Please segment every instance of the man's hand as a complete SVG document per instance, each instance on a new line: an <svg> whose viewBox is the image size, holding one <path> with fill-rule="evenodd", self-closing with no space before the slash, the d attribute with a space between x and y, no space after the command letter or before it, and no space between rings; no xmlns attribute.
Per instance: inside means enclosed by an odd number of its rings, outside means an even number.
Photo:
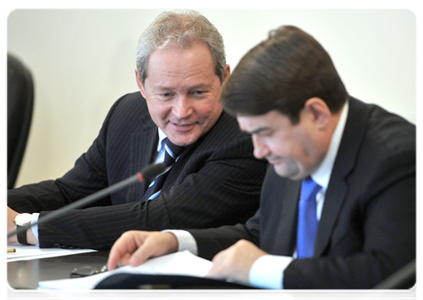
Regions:
<svg viewBox="0 0 423 300"><path fill-rule="evenodd" d="M125 265L129 264L135 266L137 266L143 263L148 259L153 257L157 257L176 252L178 251L178 240L171 232L156 232L134 231L130 231L123 234L114 244L110 252L108 262L108 269L113 271L118 263Z"/></svg>
<svg viewBox="0 0 423 300"><path fill-rule="evenodd" d="M260 257L267 254L267 253L263 251L250 242L245 240L241 240L227 249L222 251L215 256L212 261L213 263L212 267L206 276L207 277L222 279L229 279L241 283L249 284L249 272L254 262Z"/></svg>
<svg viewBox="0 0 423 300"><path fill-rule="evenodd" d="M19 214L19 213L15 211L8 207L7 208L7 230L8 234L11 232L16 230L16 226L14 222L15 217ZM27 231L27 242L30 244L35 245L40 244L38 240L35 236L31 228L30 227ZM9 243L18 243L17 236L18 235L14 235L7 239L8 244Z"/></svg>
<svg viewBox="0 0 423 300"><path fill-rule="evenodd" d="M14 222L15 217L20 214L8 207L7 208L7 232L8 234L13 231L16 230L16 226ZM17 236L15 235L13 236L12 236L6 241L9 243L13 243L17 242Z"/></svg>

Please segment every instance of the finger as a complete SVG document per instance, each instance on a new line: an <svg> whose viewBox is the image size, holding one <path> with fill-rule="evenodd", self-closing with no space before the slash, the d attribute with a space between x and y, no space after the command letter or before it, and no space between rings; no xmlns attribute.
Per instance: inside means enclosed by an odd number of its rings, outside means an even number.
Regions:
<svg viewBox="0 0 423 300"><path fill-rule="evenodd" d="M226 279L225 271L223 267L219 265L213 264L212 268L209 270L205 277L219 279Z"/></svg>
<svg viewBox="0 0 423 300"><path fill-rule="evenodd" d="M117 263L117 267L118 266L120 267L125 266L129 264L129 261L132 255L128 253L126 255L125 253Z"/></svg>
<svg viewBox="0 0 423 300"><path fill-rule="evenodd" d="M116 265L120 261L124 264L128 264L129 258L132 254L138 247L137 243L136 234L135 232L126 232L116 241L111 250L109 255L108 262L108 266L109 270L115 269ZM124 261L120 260L124 259Z"/></svg>
<svg viewBox="0 0 423 300"><path fill-rule="evenodd" d="M129 264L133 266L138 266L146 261L150 258L161 256L167 253L164 251L165 245L162 245L162 241L163 233L151 233L143 242L141 247L134 251L134 252L129 260Z"/></svg>
<svg viewBox="0 0 423 300"><path fill-rule="evenodd" d="M213 263L211 268L206 275L206 277L217 278L222 279L220 278L224 278L224 269L225 271L224 265L226 258L226 254L228 250L227 249L222 251L215 255L216 256L212 259L212 263Z"/></svg>

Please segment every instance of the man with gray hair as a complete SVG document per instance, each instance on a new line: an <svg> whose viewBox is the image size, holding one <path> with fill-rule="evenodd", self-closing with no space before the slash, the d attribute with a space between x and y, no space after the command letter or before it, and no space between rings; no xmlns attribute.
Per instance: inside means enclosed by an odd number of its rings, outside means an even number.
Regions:
<svg viewBox="0 0 423 300"><path fill-rule="evenodd" d="M78 247L98 249L109 248L122 233L128 230L160 230L168 228L205 228L244 222L258 209L260 189L268 163L254 158L251 140L248 135L239 130L236 119L223 112L219 99L222 86L229 76L230 69L225 60L223 40L216 28L202 15L193 11L163 12L141 35L137 51L136 81L140 92L124 95L113 105L94 143L76 162L74 167L61 178L22 187L8 191L8 232L15 230L16 216L20 221L33 222L55 210L125 179L152 163L166 161L168 168L153 181L132 186L111 195L83 209L72 210L62 218L41 223L19 236L10 238L9 242L19 242L23 244L38 244L42 247Z"/></svg>

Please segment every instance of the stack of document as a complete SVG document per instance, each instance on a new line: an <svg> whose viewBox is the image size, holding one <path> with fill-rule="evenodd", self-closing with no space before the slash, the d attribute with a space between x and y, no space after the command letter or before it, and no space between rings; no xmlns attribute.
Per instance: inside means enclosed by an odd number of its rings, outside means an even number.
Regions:
<svg viewBox="0 0 423 300"><path fill-rule="evenodd" d="M200 258L192 254L188 251L183 251L164 256L151 259L138 267L127 266L110 271L86 277L55 280L44 281L38 282L38 291L68 300L78 299L81 294L88 294L102 281L109 276L120 273L141 274L163 274L188 275L204 277L211 267L211 261Z"/></svg>
<svg viewBox="0 0 423 300"><path fill-rule="evenodd" d="M199 294L209 294L214 289L215 293L222 291L227 291L232 294L237 289L241 292L245 291L271 294L270 291L263 290L244 285L240 285L223 281L204 278L212 266L212 262L196 256L187 251L183 251L152 259L137 267L129 266L122 267L114 270L86 277L69 279L43 281L38 283L38 291L58 297L64 300L97 299L112 299L104 296L111 291L116 291L124 293L125 297L113 299L128 299L144 298L148 295L155 296L166 295L182 295L198 293ZM278 293L278 299L288 300L293 299L291 295Z"/></svg>

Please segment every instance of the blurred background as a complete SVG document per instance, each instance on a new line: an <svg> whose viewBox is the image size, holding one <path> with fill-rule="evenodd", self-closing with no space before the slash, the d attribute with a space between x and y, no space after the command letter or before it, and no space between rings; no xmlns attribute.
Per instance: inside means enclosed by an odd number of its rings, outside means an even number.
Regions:
<svg viewBox="0 0 423 300"><path fill-rule="evenodd" d="M33 117L27 146L17 181L16 186L60 177L73 166L74 162L93 142L110 107L120 96L137 90L135 79L135 52L139 35L163 9L15 9L7 16L7 52L20 59L32 74L35 88ZM392 112L399 114L411 122L416 124L416 17L412 11L404 9L197 9L215 25L222 35L226 44L227 62L233 70L245 52L267 37L268 31L282 25L295 25L313 35L330 54L350 94L366 102L377 104Z"/></svg>

